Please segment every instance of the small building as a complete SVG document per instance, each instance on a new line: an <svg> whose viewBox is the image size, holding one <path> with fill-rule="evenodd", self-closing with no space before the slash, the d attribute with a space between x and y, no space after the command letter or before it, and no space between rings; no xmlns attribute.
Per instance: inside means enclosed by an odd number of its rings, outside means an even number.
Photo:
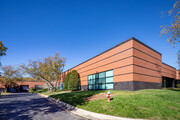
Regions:
<svg viewBox="0 0 180 120"><path fill-rule="evenodd" d="M39 90L43 88L45 88L46 83L44 82L36 82L28 81L25 81L21 82L17 82L18 85L15 87L13 88L15 88L14 91L17 92L21 91L21 92L25 91L23 92L28 92L31 87L35 88L33 89L35 90ZM0 90L3 91L4 89L4 85L3 87L0 83ZM8 91L10 91L12 87L10 87L9 86Z"/></svg>
<svg viewBox="0 0 180 120"><path fill-rule="evenodd" d="M45 88L46 83L44 82L38 82L26 81L22 81L24 82L19 82L17 83L18 85L19 90L22 91L29 91L30 88L33 87L35 91L36 90L40 90L44 88Z"/></svg>
<svg viewBox="0 0 180 120"><path fill-rule="evenodd" d="M180 73L173 67L162 62L162 54L133 37L105 51L70 69L66 71L62 74L62 79L60 82L60 87L63 86L63 82L67 73L73 70L77 70L79 74L79 81L80 85L79 88L84 91L85 90L104 90L108 89L119 90L127 90L132 91L144 89L160 89L164 87L175 87L180 81Z"/></svg>

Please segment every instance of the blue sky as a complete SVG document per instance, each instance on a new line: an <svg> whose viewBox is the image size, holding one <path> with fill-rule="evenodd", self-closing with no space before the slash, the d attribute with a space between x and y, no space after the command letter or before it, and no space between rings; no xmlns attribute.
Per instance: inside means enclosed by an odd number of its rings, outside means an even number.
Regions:
<svg viewBox="0 0 180 120"><path fill-rule="evenodd" d="M28 59L34 60L45 57L49 55L52 55L56 52L60 52L63 56L67 58L65 70L70 68L102 52L127 39L133 36L148 45L162 54L163 63L164 62L178 69L177 58L178 45L175 49L167 42L165 37L159 37L161 28L159 26L166 24L170 21L167 17L162 17L161 12L167 12L173 5L175 1L173 0L0 0L0 40L8 47L7 56L2 57L2 65L19 65L23 63L27 63Z"/></svg>

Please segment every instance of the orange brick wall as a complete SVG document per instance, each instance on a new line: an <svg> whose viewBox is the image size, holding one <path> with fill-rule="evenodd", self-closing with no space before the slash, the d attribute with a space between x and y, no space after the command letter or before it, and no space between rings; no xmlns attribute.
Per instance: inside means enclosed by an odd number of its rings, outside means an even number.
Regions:
<svg viewBox="0 0 180 120"><path fill-rule="evenodd" d="M133 73L133 80L136 81L146 82L161 83L162 81L160 69L162 61L161 62L162 58L161 54L158 53L151 49L136 41L133 41Z"/></svg>
<svg viewBox="0 0 180 120"><path fill-rule="evenodd" d="M31 87L35 88L35 85L42 85L44 89L46 84L45 82L33 82L23 81L25 82L20 82L16 83L20 86L21 85L29 85L29 89ZM0 88L4 88L5 87L0 84Z"/></svg>
<svg viewBox="0 0 180 120"><path fill-rule="evenodd" d="M29 88L33 87L34 89L35 87L35 85L43 85L41 86L45 87L45 83L43 82L30 82L24 81L26 82L18 82L19 87L21 85L29 85Z"/></svg>
<svg viewBox="0 0 180 120"><path fill-rule="evenodd" d="M108 51L93 58L69 70L69 71L73 70L77 70L78 74L79 72L81 83L81 85L88 85L88 75L114 69L113 70L114 76L114 82L132 81L133 80L133 76L132 75L128 75L127 73L131 73L133 69L132 63L133 65L133 58L132 60L133 54L133 48L132 50L133 44L133 40L131 40L121 45L116 47ZM63 77L62 81L64 81L65 77L65 74L67 74L67 71L62 75Z"/></svg>
<svg viewBox="0 0 180 120"><path fill-rule="evenodd" d="M176 69L170 66L165 64L166 63L162 63L161 69L162 75L162 76L171 78L176 79Z"/></svg>
<svg viewBox="0 0 180 120"><path fill-rule="evenodd" d="M180 70L176 70L176 79L179 80L180 80Z"/></svg>

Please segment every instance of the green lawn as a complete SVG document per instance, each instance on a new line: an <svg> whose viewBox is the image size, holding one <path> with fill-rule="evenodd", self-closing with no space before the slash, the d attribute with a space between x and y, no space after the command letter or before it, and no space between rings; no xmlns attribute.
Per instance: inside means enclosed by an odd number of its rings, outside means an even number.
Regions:
<svg viewBox="0 0 180 120"><path fill-rule="evenodd" d="M138 118L142 118L156 120L180 120L180 89L162 90L157 90L151 89L153 90L142 90L133 92L129 91L120 91L112 90L111 93L115 95L110 103L106 102L108 100L106 99L102 99L93 101L89 101L89 102L85 101L85 98L96 94L104 92L107 93L107 91L86 91L67 93L52 95L50 96L55 98L75 106L89 111L111 115L123 117Z"/></svg>

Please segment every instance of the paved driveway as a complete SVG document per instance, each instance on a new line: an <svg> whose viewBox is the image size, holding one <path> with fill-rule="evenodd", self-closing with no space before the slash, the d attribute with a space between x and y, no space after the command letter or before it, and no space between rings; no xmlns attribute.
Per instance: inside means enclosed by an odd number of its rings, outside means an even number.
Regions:
<svg viewBox="0 0 180 120"><path fill-rule="evenodd" d="M38 94L21 93L17 93L15 94L5 95L0 97L0 120L41 120L84 120L66 111L59 107L54 103L51 102L45 98L43 98L37 95Z"/></svg>

